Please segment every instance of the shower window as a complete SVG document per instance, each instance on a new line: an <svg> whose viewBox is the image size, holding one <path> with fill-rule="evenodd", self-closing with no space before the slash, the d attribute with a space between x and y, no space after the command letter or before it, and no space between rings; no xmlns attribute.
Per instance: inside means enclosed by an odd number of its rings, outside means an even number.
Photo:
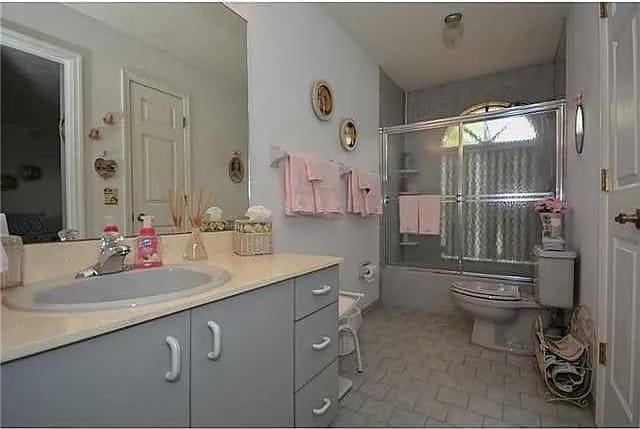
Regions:
<svg viewBox="0 0 640 429"><path fill-rule="evenodd" d="M532 205L539 198L560 193L561 162L555 157L562 145L561 122L564 104L556 102L507 108L505 103L489 103L471 108L466 112L469 116L394 127L384 133L385 145L385 190L388 202L385 213L386 263L394 265L405 265L439 270L478 273L499 276L531 277L533 273L531 251L539 236L539 224ZM398 205L403 195L440 195L440 235L399 234Z"/></svg>

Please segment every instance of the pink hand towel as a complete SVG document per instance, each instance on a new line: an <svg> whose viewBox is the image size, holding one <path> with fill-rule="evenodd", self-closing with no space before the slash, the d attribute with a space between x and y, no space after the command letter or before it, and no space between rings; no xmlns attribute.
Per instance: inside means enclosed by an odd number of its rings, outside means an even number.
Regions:
<svg viewBox="0 0 640 429"><path fill-rule="evenodd" d="M421 195L418 197L419 229L419 234L426 235L440 235L440 195Z"/></svg>
<svg viewBox="0 0 640 429"><path fill-rule="evenodd" d="M309 215L314 213L314 203L312 186L307 177L306 164L306 157L291 154L287 154L287 157L283 160L284 166L283 170L284 208L285 214L289 216L294 216L298 214L305 214Z"/></svg>
<svg viewBox="0 0 640 429"><path fill-rule="evenodd" d="M400 233L410 233L417 234L419 230L418 200L418 196L408 195L403 195L398 197L399 203L399 211Z"/></svg>
<svg viewBox="0 0 640 429"><path fill-rule="evenodd" d="M360 175L358 171L352 169L348 175L347 188L347 212L357 214L361 214L362 212L363 200L360 191Z"/></svg>
<svg viewBox="0 0 640 429"><path fill-rule="evenodd" d="M382 201L380 177L377 173L367 173L360 176L360 190L362 197L363 205L362 216L364 217L370 215L382 215Z"/></svg>
<svg viewBox="0 0 640 429"><path fill-rule="evenodd" d="M335 163L315 158L310 157L306 159L306 166L307 178L311 183L313 195L315 211L316 214L335 214L344 212L343 204L340 192L341 188L340 175L340 168Z"/></svg>

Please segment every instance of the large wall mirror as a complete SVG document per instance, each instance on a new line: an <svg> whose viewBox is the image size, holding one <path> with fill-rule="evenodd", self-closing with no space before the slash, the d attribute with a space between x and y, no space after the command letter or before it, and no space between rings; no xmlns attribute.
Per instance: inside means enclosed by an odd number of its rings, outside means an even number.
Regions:
<svg viewBox="0 0 640 429"><path fill-rule="evenodd" d="M185 220L176 228L172 226L170 211L176 195L213 195L208 205L221 207L225 219L240 217L248 206L248 173L245 166L243 178L229 178L230 159L247 165L248 149L246 22L221 3L103 3L99 4L4 3L2 16L1 61L1 210L7 217L11 234L21 235L25 243L59 241L60 235L82 239L100 236L105 216L111 216L128 236L140 229L140 214L153 215L160 233L190 229Z"/></svg>

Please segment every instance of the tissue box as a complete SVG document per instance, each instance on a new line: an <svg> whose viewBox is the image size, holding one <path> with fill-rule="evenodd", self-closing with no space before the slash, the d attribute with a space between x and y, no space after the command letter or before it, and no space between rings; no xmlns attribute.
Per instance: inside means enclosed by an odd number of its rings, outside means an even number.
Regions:
<svg viewBox="0 0 640 429"><path fill-rule="evenodd" d="M252 256L256 255L269 254L273 253L271 222L256 222L248 220L236 220L234 225L233 240L233 249L236 254L243 256Z"/></svg>

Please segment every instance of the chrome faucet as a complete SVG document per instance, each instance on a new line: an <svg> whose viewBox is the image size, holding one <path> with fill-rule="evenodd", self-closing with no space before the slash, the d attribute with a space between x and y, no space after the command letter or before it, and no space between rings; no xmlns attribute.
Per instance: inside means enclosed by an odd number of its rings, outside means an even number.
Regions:
<svg viewBox="0 0 640 429"><path fill-rule="evenodd" d="M102 241L98 255L97 262L88 268L77 273L75 278L84 278L116 273L128 270L131 267L125 263L125 259L131 250L130 246L125 243L121 240Z"/></svg>

